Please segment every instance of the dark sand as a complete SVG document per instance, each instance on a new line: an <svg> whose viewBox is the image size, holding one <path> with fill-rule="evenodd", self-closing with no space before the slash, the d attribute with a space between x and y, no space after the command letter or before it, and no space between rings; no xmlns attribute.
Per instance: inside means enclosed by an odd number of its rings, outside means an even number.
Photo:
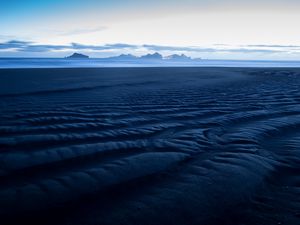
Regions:
<svg viewBox="0 0 300 225"><path fill-rule="evenodd" d="M245 225L300 225L300 69L190 68L107 68L103 69L0 69L0 224L61 225Z"/></svg>

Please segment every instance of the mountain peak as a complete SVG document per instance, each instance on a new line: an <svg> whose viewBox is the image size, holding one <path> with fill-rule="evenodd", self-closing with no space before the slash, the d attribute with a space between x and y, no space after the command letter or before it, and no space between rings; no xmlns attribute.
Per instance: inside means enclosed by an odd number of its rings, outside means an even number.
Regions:
<svg viewBox="0 0 300 225"><path fill-rule="evenodd" d="M162 60L163 58L163 56L157 52L156 52L152 54L148 54L140 57L142 59L147 59Z"/></svg>
<svg viewBox="0 0 300 225"><path fill-rule="evenodd" d="M178 55L180 54L172 54L174 55L170 55L166 57L166 59L171 60L191 60L191 57L189 57L184 54Z"/></svg>
<svg viewBox="0 0 300 225"><path fill-rule="evenodd" d="M73 54L65 58L72 59L87 59L90 57L88 56L83 54L77 53L73 53Z"/></svg>
<svg viewBox="0 0 300 225"><path fill-rule="evenodd" d="M120 54L122 55L110 57L110 59L123 60L133 60L137 58L137 57L131 54Z"/></svg>

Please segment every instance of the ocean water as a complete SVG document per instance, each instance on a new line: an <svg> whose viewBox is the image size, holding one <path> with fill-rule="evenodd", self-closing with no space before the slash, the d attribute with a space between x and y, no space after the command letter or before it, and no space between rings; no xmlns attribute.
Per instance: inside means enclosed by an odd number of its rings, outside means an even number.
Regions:
<svg viewBox="0 0 300 225"><path fill-rule="evenodd" d="M290 68L192 68L92 68L0 69L0 225L17 225L21 224L40 225L178 225L299 225L300 215L300 69Z"/></svg>
<svg viewBox="0 0 300 225"><path fill-rule="evenodd" d="M81 67L85 68L92 67L294 67L300 67L300 61L276 61L234 60L205 60L186 62L170 62L166 61L162 62L152 61L117 61L105 59L91 59L85 60L75 59L49 58L0 58L0 68L76 68Z"/></svg>

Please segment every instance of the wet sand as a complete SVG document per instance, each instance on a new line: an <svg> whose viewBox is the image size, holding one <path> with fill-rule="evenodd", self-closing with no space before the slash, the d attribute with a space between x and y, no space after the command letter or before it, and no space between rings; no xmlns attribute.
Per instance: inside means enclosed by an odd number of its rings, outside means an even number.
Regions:
<svg viewBox="0 0 300 225"><path fill-rule="evenodd" d="M122 68L76 69L0 69L0 212L1 224L110 225L119 224L142 225L263 225L279 224L296 225L300 222L300 69L278 68Z"/></svg>

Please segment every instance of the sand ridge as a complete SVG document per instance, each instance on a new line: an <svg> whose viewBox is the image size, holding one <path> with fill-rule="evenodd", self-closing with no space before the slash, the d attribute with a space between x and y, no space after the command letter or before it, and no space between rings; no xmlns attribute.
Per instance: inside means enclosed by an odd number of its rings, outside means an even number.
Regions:
<svg viewBox="0 0 300 225"><path fill-rule="evenodd" d="M27 221L33 224L112 224L147 224L151 225L170 224L223 224L262 224L297 224L300 218L299 190L300 152L300 118L299 69L273 68L119 68L86 69L18 69L0 70L0 215L7 224L17 224L21 221Z"/></svg>

